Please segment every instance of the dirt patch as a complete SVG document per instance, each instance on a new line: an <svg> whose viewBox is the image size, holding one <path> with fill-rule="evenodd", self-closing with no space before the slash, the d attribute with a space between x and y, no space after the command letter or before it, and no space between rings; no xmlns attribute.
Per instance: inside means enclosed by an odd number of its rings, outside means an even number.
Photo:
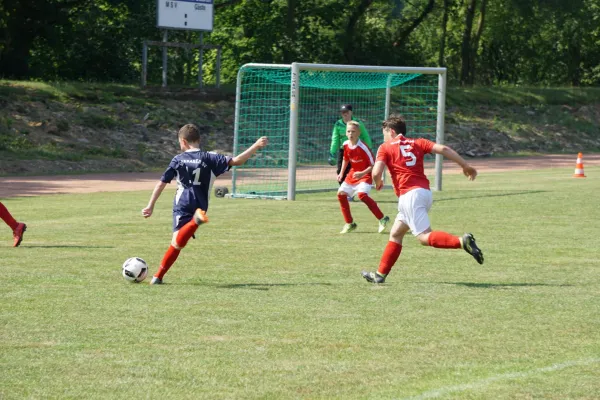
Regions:
<svg viewBox="0 0 600 400"><path fill-rule="evenodd" d="M56 194L106 192L152 190L160 177L160 172L143 172L141 173L121 173L53 176L8 177L0 178L0 198L20 196L34 196ZM567 174L573 174L576 162L576 155L545 155L532 157L494 158L468 159L470 163L479 170L480 174L488 172L499 172L511 170L530 170L548 168L565 168ZM600 166L600 154L584 155L584 166ZM460 168L450 161L444 161L444 174L454 174L461 173ZM231 173L229 172L217 178L214 185L231 187ZM315 171L304 170L299 173L299 181L303 178L300 174L310 175ZM431 167L425 170L430 177L434 174ZM245 169L246 176L252 176L254 171ZM332 180L335 179L335 170L331 166Z"/></svg>

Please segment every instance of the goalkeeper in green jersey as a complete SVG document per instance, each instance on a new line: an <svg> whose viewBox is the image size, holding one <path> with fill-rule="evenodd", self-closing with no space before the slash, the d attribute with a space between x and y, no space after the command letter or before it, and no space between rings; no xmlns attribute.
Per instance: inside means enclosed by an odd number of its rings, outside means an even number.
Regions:
<svg viewBox="0 0 600 400"><path fill-rule="evenodd" d="M370 148L372 148L372 142L367 130L362 121L354 119L352 116L352 104L343 104L340 110L342 118L335 123L333 129L330 151L328 162L332 166L337 164L337 174L340 175L343 159L343 143L347 140L346 133L347 128L346 126L347 122L354 120L359 123L360 134L359 139ZM347 174L350 168L350 162L344 173L341 182L345 180Z"/></svg>

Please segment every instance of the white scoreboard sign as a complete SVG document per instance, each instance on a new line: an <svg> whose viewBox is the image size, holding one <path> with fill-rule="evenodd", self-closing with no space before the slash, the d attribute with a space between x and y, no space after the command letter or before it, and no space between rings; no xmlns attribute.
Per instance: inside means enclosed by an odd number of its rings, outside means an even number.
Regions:
<svg viewBox="0 0 600 400"><path fill-rule="evenodd" d="M157 7L158 20L157 25L159 28L180 29L188 30L213 31L213 13L214 7L213 0L158 0Z"/></svg>

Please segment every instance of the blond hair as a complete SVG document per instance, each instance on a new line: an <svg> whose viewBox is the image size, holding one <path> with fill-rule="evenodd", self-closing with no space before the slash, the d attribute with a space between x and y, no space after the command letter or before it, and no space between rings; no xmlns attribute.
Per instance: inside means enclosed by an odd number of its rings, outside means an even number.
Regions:
<svg viewBox="0 0 600 400"><path fill-rule="evenodd" d="M360 130L360 123L358 121L352 120L350 121L345 125L350 126L354 126Z"/></svg>

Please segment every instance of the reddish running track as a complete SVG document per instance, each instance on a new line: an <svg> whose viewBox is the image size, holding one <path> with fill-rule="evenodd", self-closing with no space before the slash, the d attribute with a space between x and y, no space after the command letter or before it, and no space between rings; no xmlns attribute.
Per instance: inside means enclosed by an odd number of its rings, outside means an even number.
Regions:
<svg viewBox="0 0 600 400"><path fill-rule="evenodd" d="M34 196L55 194L103 192L152 190L161 174L157 172L146 172L144 173L123 173L49 176L9 177L0 178L0 198L19 196ZM573 155L546 155L530 157L492 158L467 159L478 170L480 174L488 172L499 172L511 170L530 170L548 168L565 168L567 174L573 173L576 164L577 154ZM600 154L584 154L584 166L600 166ZM444 164L444 173L449 175L462 172L453 162L446 160ZM226 173L216 180L215 185L231 187L231 173ZM427 175L432 176L433 171L431 167L426 170ZM332 179L335 179L335 169L331 166ZM248 177L252 175L252 170L245 170ZM306 173L311 172L305 169ZM304 172L299 170L299 174Z"/></svg>

